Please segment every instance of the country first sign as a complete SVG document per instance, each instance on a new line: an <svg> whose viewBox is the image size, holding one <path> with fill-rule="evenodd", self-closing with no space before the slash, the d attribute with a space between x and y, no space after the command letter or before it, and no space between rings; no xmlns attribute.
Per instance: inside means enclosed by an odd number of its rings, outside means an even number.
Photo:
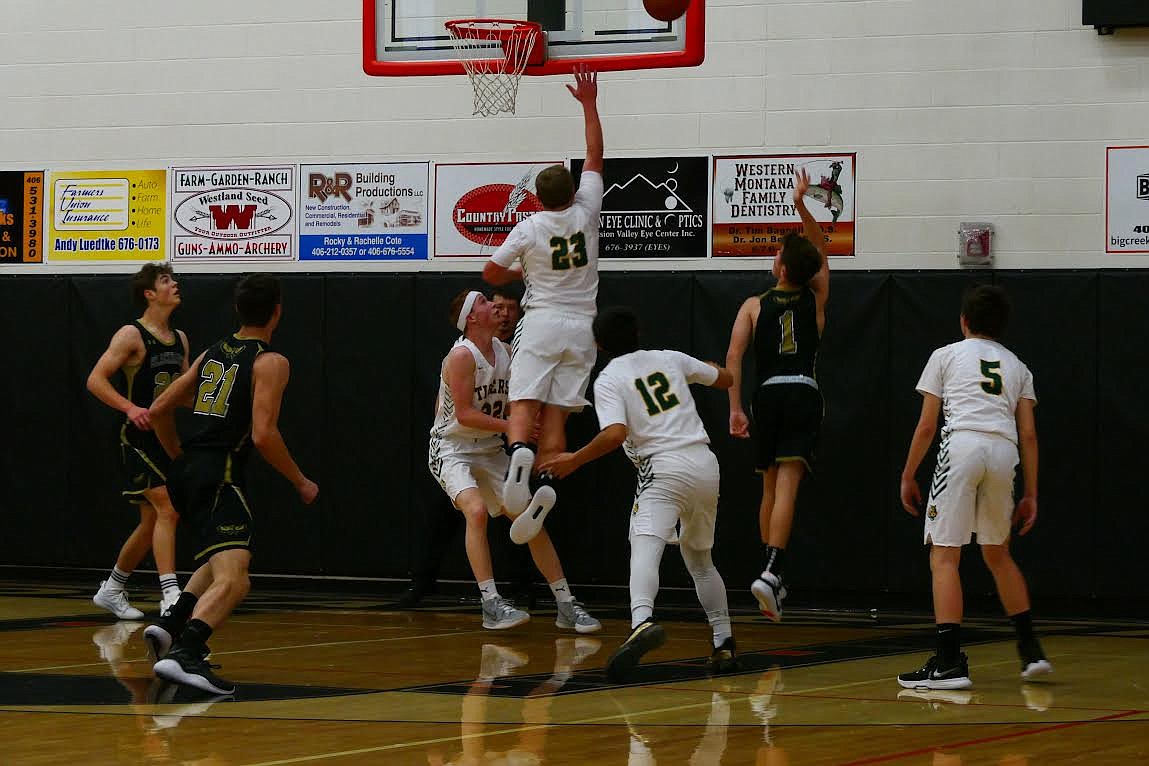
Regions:
<svg viewBox="0 0 1149 766"><path fill-rule="evenodd" d="M96 170L92 171L54 171L50 177L50 201L48 255L50 261L161 261L165 259L166 210L165 197L166 170Z"/></svg>
<svg viewBox="0 0 1149 766"><path fill-rule="evenodd" d="M855 154L829 154L825 155L769 155L714 158L712 256L771 257L777 254L786 235L804 230L793 199L795 173L804 169L810 180L810 187L806 194L805 204L822 228L827 255L850 256L855 254Z"/></svg>
<svg viewBox="0 0 1149 766"><path fill-rule="evenodd" d="M294 211L296 196L296 171L294 165L283 166L178 168L172 169L173 239L172 261L189 262L285 261L295 259Z"/></svg>

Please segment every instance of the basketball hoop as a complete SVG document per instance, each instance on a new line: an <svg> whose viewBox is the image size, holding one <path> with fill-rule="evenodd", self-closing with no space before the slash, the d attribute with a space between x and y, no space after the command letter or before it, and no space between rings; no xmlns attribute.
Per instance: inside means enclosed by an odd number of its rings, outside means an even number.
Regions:
<svg viewBox="0 0 1149 766"><path fill-rule="evenodd" d="M461 63L474 88L474 115L491 116L501 113L514 113L519 82L527 66L541 64L544 56L544 47L538 43L543 33L539 23L500 19L467 19L450 21L445 24Z"/></svg>

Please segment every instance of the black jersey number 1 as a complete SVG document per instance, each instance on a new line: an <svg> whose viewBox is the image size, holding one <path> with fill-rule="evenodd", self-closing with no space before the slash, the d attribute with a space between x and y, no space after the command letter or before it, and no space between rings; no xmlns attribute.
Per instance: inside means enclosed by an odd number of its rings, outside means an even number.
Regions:
<svg viewBox="0 0 1149 766"><path fill-rule="evenodd" d="M221 417L226 417L229 407L228 401L232 391L239 365L235 364L225 369L222 364L217 361L209 359L205 361L201 370L201 382L198 389L194 410L195 414L206 414Z"/></svg>
<svg viewBox="0 0 1149 766"><path fill-rule="evenodd" d="M552 270L567 270L585 266L589 263L586 250L585 235L581 232L577 232L569 238L559 237L551 237L550 244L552 251Z"/></svg>

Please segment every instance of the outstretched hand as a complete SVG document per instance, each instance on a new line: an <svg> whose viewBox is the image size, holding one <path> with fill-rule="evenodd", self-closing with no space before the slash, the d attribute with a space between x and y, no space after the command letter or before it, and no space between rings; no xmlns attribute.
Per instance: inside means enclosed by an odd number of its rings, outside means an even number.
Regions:
<svg viewBox="0 0 1149 766"><path fill-rule="evenodd" d="M587 64L579 64L574 70L574 85L569 84L565 85L573 97L585 105L593 103L597 100L597 72L592 71Z"/></svg>
<svg viewBox="0 0 1149 766"><path fill-rule="evenodd" d="M795 173L795 183L793 191L793 199L796 204L802 200L810 186L810 180L807 172L805 168L800 168Z"/></svg>
<svg viewBox="0 0 1149 766"><path fill-rule="evenodd" d="M565 452L543 462L538 466L539 474L548 473L558 479L566 478L578 468L578 464L573 453Z"/></svg>

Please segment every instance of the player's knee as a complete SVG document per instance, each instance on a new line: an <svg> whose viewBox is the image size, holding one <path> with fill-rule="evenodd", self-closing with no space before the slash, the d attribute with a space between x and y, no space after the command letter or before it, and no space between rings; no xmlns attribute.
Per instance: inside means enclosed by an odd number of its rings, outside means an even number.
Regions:
<svg viewBox="0 0 1149 766"><path fill-rule="evenodd" d="M178 523L179 515L170 504L155 506L156 512L156 519L161 523L172 525Z"/></svg>
<svg viewBox="0 0 1149 766"><path fill-rule="evenodd" d="M475 503L469 503L460 508L465 517L466 522L469 526L473 526L485 528L489 517L488 511L484 503L480 501Z"/></svg>
<svg viewBox="0 0 1149 766"><path fill-rule="evenodd" d="M1012 558L1007 546L1003 545L981 545L981 552L983 559L988 567L993 570L1008 566L1012 563Z"/></svg>
<svg viewBox="0 0 1149 766"><path fill-rule="evenodd" d="M953 546L932 545L930 553L930 560L931 570L935 571L952 569L956 570L960 562L961 548Z"/></svg>
<svg viewBox="0 0 1149 766"><path fill-rule="evenodd" d="M687 570L694 580L705 579L713 575L715 571L710 549L703 550L686 547L681 547L681 554Z"/></svg>

